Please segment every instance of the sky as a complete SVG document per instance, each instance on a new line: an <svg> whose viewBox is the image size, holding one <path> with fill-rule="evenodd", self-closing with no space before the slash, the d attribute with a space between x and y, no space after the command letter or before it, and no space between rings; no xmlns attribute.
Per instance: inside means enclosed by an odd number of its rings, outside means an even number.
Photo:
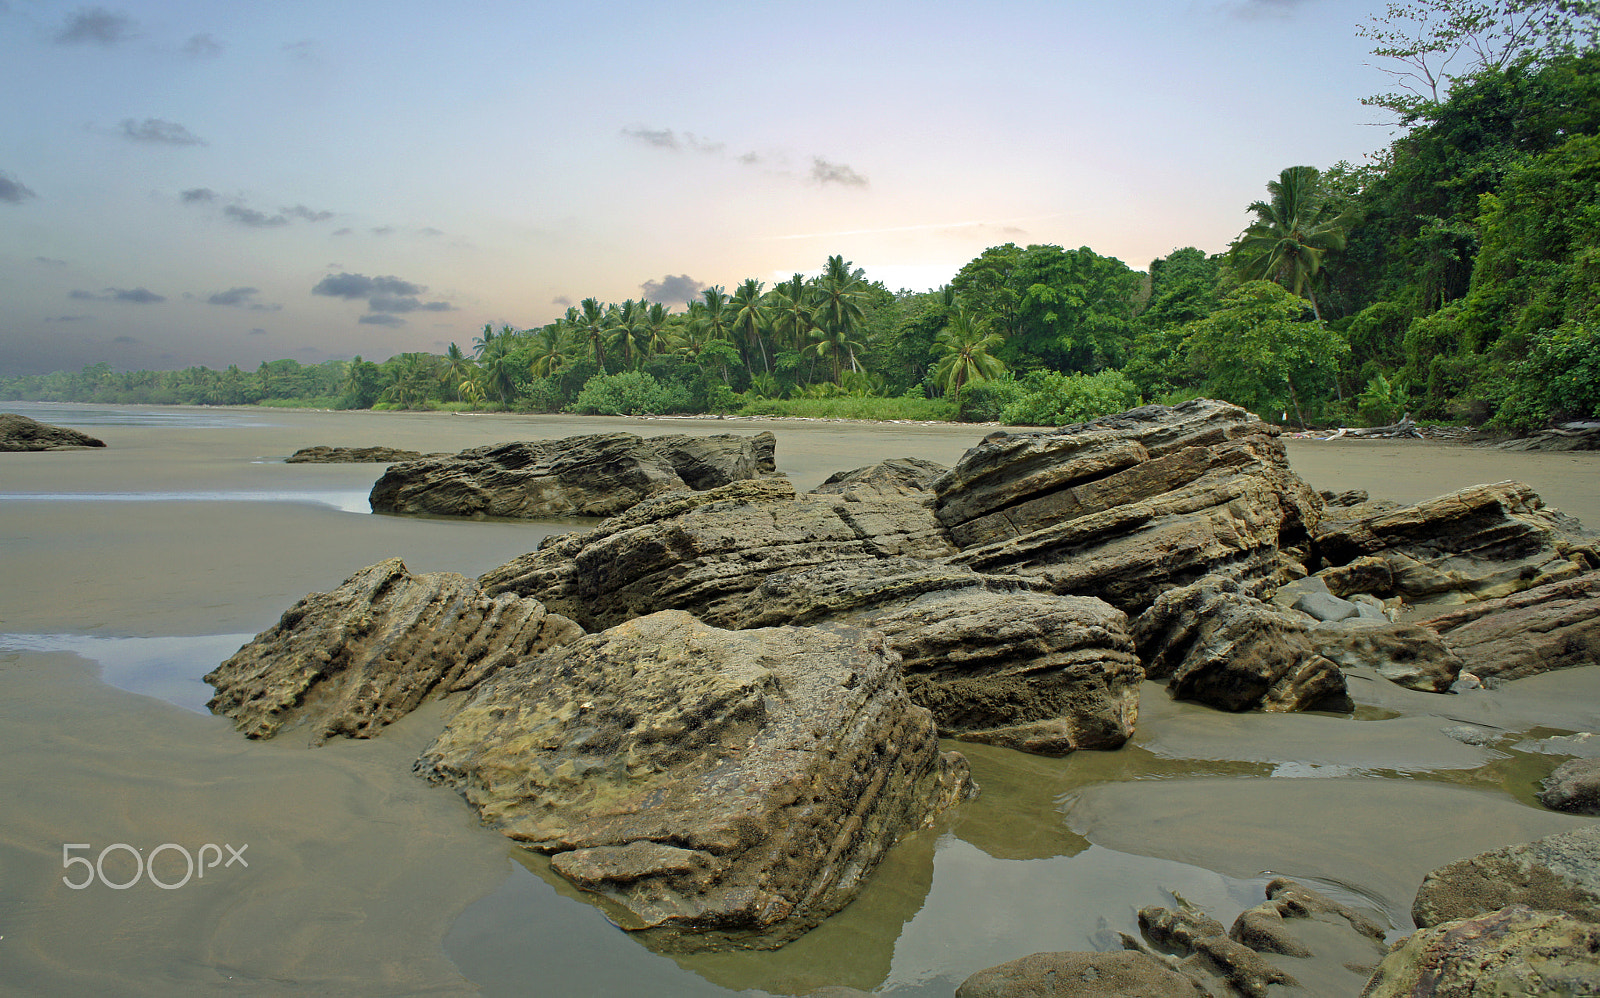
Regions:
<svg viewBox="0 0 1600 998"><path fill-rule="evenodd" d="M1359 98L1390 88L1354 29L1382 8L1370 0L1220 0L1216 2L852 0L386 3L275 0L271 5L165 0L105 5L0 0L0 218L0 376L109 364L117 370L242 366L288 357L304 363L469 345L485 324L537 327L584 298L662 300L677 310L703 287L816 273L837 253L892 290L937 288L985 248L1007 242L1085 246L1139 269L1181 246L1221 252L1249 221L1247 207L1286 166L1361 163L1393 137Z"/></svg>

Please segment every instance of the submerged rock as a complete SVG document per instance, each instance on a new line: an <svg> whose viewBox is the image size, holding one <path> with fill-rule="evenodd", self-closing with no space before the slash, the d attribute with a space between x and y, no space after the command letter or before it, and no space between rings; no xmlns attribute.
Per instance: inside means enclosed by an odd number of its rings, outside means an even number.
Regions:
<svg viewBox="0 0 1600 998"><path fill-rule="evenodd" d="M18 414L0 413L0 452L40 451L69 449L86 447L99 448L107 446L103 441L73 429L46 424Z"/></svg>
<svg viewBox="0 0 1600 998"><path fill-rule="evenodd" d="M908 700L893 656L875 633L840 626L722 631L677 610L638 618L524 662L481 687L417 763L420 775L458 788L487 821L529 848L552 855L552 870L602 897L623 927L650 933L654 945L675 950L782 945L849 902L892 842L974 792L963 757L939 752L933 718Z"/></svg>
<svg viewBox="0 0 1600 998"><path fill-rule="evenodd" d="M450 572L413 576L398 557L361 570L330 593L309 595L283 614L280 620L203 678L217 690L207 707L234 719L237 728L251 738L271 738L285 728L305 727L316 744L335 736L370 737L432 696L467 690L522 657L577 638L583 631L569 620L547 612L538 601L512 596L486 597L473 580Z"/></svg>
<svg viewBox="0 0 1600 998"><path fill-rule="evenodd" d="M1465 669L1481 678L1515 679L1555 670L1600 663L1600 572L1590 572L1576 578L1545 584L1510 596L1468 605L1417 622L1439 632L1445 643L1463 661Z"/></svg>
<svg viewBox="0 0 1600 998"><path fill-rule="evenodd" d="M1429 873L1418 890L1412 909L1412 918L1419 927L1431 927L1457 919L1479 917L1513 904L1535 909L1561 912L1588 923L1600 923L1600 825L1591 825L1452 862Z"/></svg>
<svg viewBox="0 0 1600 998"><path fill-rule="evenodd" d="M1600 759L1570 759L1555 769L1550 776L1543 780L1537 796L1541 803L1552 809L1577 814L1600 815Z"/></svg>
<svg viewBox="0 0 1600 998"><path fill-rule="evenodd" d="M611 516L651 497L682 490L703 490L775 473L773 434L763 433L748 438L729 434L705 437L671 435L645 439L625 432L568 437L562 440L505 443L466 450L455 455L407 462L390 467L374 486L368 498L374 511L475 517L542 518L566 516Z"/></svg>
<svg viewBox="0 0 1600 998"><path fill-rule="evenodd" d="M1032 954L976 973L968 977L956 991L956 998L1116 998L1205 998L1208 993L1199 983L1150 954L1132 951L1109 952L1061 952Z"/></svg>
<svg viewBox="0 0 1600 998"><path fill-rule="evenodd" d="M1531 910L1519 905L1464 919L1448 921L1415 932L1386 956L1361 994L1363 998L1474 998L1491 995L1579 996L1600 993L1600 927L1559 912Z"/></svg>
<svg viewBox="0 0 1600 998"><path fill-rule="evenodd" d="M450 456L440 453L425 455L421 452L383 446L353 447L317 445L297 450L286 459L284 463L394 463L419 460L425 457L442 458Z"/></svg>

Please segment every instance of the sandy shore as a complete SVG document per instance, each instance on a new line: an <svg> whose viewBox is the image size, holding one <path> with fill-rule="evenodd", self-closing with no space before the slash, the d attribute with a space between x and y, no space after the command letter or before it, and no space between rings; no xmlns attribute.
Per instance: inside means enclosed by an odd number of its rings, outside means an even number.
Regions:
<svg viewBox="0 0 1600 998"><path fill-rule="evenodd" d="M972 971L1039 949L1092 948L1173 889L1225 920L1256 901L1270 872L1303 877L1385 913L1402 928L1420 874L1457 856L1585 823L1533 805L1533 785L1561 760L1516 747L1524 737L1600 728L1600 669L1573 670L1466 697L1410 695L1370 676L1351 679L1368 720L1322 715L1227 715L1173 702L1148 685L1137 740L1122 751L1050 760L966 745L984 795L896 850L859 902L784 951L668 960L645 950L476 819L460 799L411 777L409 765L434 732L432 715L414 716L373 742L304 745L245 742L223 721L179 706L218 657L216 636L255 634L306 592L331 589L357 568L399 554L413 570L479 573L576 524L464 523L351 513L381 468L281 464L302 445L385 445L428 451L612 429L652 434L775 431L779 464L804 490L835 471L907 455L952 464L987 428L912 425L145 409L146 424L103 422L87 407L14 409L103 437L107 450L0 455L0 632L24 638L0 639L0 800L0 990L22 993L489 994L593 994L722 995L741 988L792 994L835 983L897 995L945 995ZM1290 440L1293 467L1315 486L1413 501L1479 482L1521 478L1557 507L1600 527L1600 455L1507 453L1423 442ZM64 843L92 859L115 842L149 853L164 845L247 844L248 867L217 868L177 889L65 886ZM1465 720L1501 734L1492 746L1466 746L1441 731ZM132 856L114 850L103 864L107 880L127 880ZM160 879L183 875L177 850L160 856Z"/></svg>

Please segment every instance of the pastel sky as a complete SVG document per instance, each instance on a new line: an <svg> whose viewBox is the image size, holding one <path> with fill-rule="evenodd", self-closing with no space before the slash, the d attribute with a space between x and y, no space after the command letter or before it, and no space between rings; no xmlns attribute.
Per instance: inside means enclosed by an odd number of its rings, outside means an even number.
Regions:
<svg viewBox="0 0 1600 998"><path fill-rule="evenodd" d="M1388 87L1354 28L1382 6L1370 0L1085 3L1037 0L555 2L381 3L286 0L254 4L169 0L88 6L28 0L0 0L0 231L0 374L34 373L105 361L117 370L389 355L469 343L484 323L539 326L585 296L612 302L643 295L678 307L700 287L816 271L838 253L893 289L936 287L986 247L1010 241L1090 247L1139 269L1179 246L1221 251L1247 222L1246 207L1285 166L1362 160L1392 137L1359 98Z"/></svg>

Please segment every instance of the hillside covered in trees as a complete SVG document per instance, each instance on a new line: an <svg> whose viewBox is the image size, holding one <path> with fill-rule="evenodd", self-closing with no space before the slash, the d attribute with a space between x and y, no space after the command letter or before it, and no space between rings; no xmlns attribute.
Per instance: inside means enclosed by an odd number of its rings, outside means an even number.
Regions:
<svg viewBox="0 0 1600 998"><path fill-rule="evenodd" d="M78 372L0 379L0 399L149 403L484 408L614 414L729 412L975 420L1052 426L1152 401L1216 395L1293 425L1387 423L1402 415L1520 430L1566 419L1600 417L1600 58L1597 4L1431 1L1390 8L1363 28L1401 89L1366 102L1397 117L1404 133L1367 165L1291 166L1263 181L1264 197L1247 208L1251 224L1221 253L1186 246L1151 262L1144 272L1085 247L1007 244L986 249L936 292L892 291L837 255L815 276L708 288L687 304L586 299L549 325L527 329L486 327L467 348L311 365L280 359L255 369L115 372L100 364Z"/></svg>

